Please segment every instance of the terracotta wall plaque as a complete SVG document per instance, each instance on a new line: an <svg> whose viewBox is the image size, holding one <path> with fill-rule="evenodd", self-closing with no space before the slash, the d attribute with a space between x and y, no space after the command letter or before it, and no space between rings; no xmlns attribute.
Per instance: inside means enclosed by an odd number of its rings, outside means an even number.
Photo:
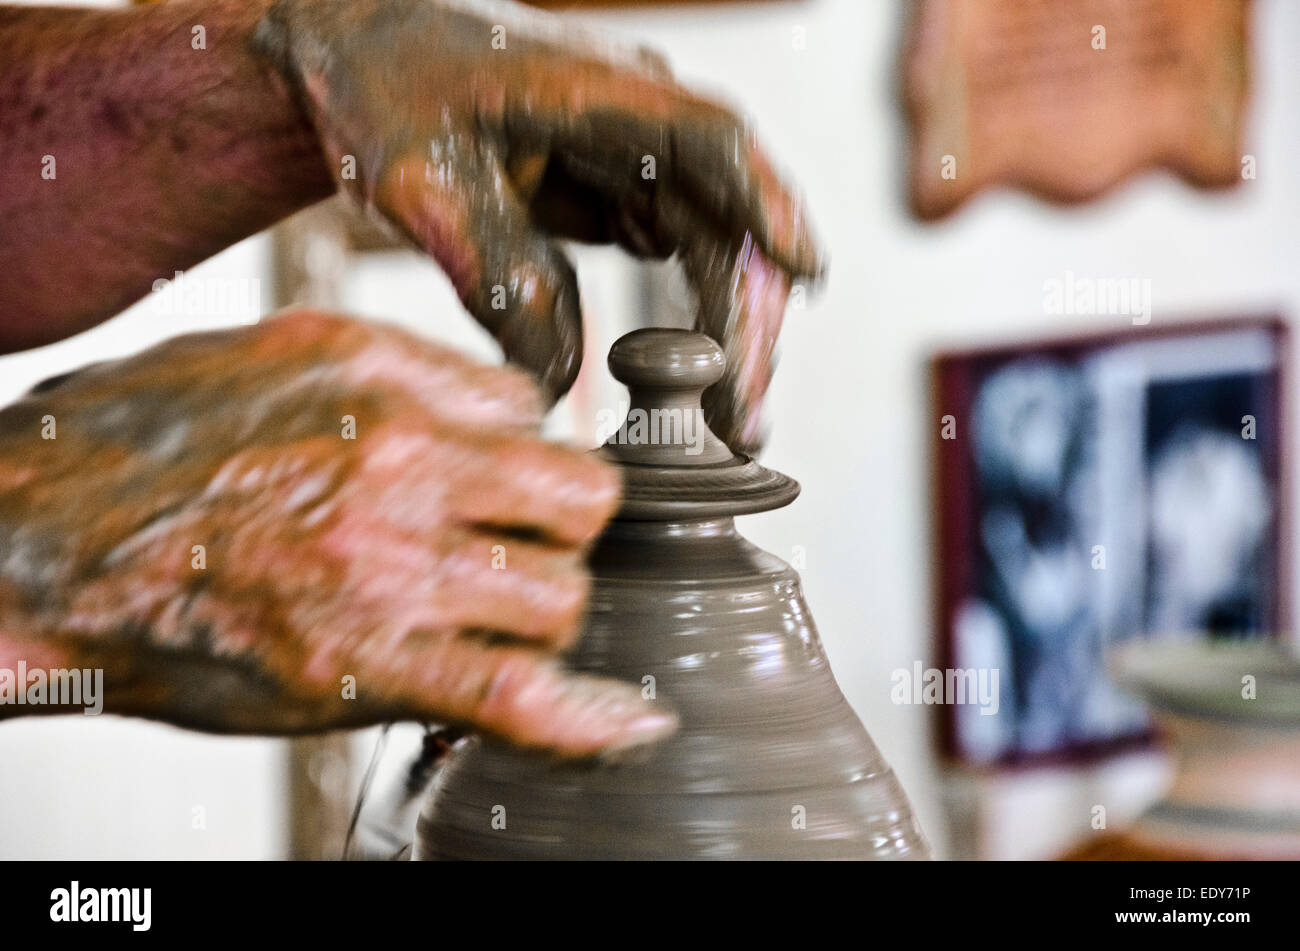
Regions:
<svg viewBox="0 0 1300 951"><path fill-rule="evenodd" d="M915 9L904 59L905 99L912 129L910 202L921 218L940 218L985 186L1000 184L1020 187L1056 201L1075 202L1092 198L1140 169L1165 166L1197 186L1222 188L1252 173L1243 157L1243 125L1248 83L1247 52L1248 0L921 0Z"/></svg>

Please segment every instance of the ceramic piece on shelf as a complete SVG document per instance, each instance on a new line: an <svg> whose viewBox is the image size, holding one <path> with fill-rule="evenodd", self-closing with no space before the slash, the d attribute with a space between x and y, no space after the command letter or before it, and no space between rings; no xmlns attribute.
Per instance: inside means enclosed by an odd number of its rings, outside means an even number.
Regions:
<svg viewBox="0 0 1300 951"><path fill-rule="evenodd" d="M1279 642L1261 641L1219 643L1193 642L1138 643L1120 650L1111 661L1118 681L1149 703L1158 728L1174 759L1174 777L1165 794L1126 831L1098 842L1081 844L1068 858L1141 859L1300 859L1300 657Z"/></svg>

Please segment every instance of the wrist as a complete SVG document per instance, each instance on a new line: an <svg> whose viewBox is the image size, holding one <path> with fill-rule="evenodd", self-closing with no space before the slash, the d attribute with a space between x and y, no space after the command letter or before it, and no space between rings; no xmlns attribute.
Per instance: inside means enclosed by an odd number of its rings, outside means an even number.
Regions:
<svg viewBox="0 0 1300 951"><path fill-rule="evenodd" d="M212 175L214 186L225 188L231 183L232 171L274 214L254 227L256 231L286 214L328 196L333 190L318 136L289 73L258 39L275 0L175 0L121 11L142 45L167 52L145 60L149 69L168 79L154 118L171 129L173 142L191 139L219 150L219 154L194 156L194 175ZM125 76L121 87L125 95L157 87L158 75Z"/></svg>

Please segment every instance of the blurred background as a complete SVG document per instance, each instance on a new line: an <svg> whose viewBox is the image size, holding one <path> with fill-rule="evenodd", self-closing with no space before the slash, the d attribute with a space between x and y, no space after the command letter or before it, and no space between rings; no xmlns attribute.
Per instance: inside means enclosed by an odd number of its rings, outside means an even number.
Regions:
<svg viewBox="0 0 1300 951"><path fill-rule="evenodd" d="M1171 770L1167 756L1147 741L1143 709L1111 687L1097 659L1107 642L1151 635L1290 637L1285 609L1296 593L1293 510L1285 487L1291 447L1280 442L1297 394L1285 368L1285 326L1300 306L1300 69L1300 6L1285 0L1260 0L1249 7L1251 88L1244 138L1256 175L1233 189L1199 190L1166 171L1143 171L1092 201L1064 207L1013 189L984 190L938 222L919 221L908 202L909 129L902 105L900 65L912 5L896 0L777 0L762 2L583 4L575 19L665 52L682 80L731 101L751 116L779 166L802 188L832 262L825 288L789 311L767 413L770 437L762 462L800 480L804 492L792 507L741 521L753 542L796 564L839 684L901 779L940 858L1054 857L1089 835L1092 804L1106 802L1112 827L1136 817L1159 793ZM203 737L148 723L68 718L0 726L0 857L276 857L330 854L374 744L374 731L313 743ZM465 316L435 265L408 252L347 246L310 226L254 237L185 274L222 295L147 299L101 327L47 348L0 358L0 400L9 401L43 378L88 362L136 351L176 333L253 321L288 297L293 280L319 280L347 312L397 322L495 361L494 345ZM680 323L684 305L669 273L600 249L575 250L588 324L589 361L580 385L551 421L556 437L594 445L596 409L618 403L602 366L607 347L622 331L647 323ZM891 673L918 665L1000 667L1005 690L1000 714L962 725L963 710L893 702ZM1138 280L1150 322L1053 306L1050 290L1076 277ZM941 429L951 414L962 437L946 450ZM1259 424L1253 442L1236 433L1245 414ZM1106 537L1106 571L1096 571L1094 544Z"/></svg>

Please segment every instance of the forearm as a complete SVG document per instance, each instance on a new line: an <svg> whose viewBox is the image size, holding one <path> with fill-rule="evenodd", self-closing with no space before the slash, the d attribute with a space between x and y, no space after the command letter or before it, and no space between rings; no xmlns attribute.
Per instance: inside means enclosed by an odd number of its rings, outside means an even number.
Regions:
<svg viewBox="0 0 1300 951"><path fill-rule="evenodd" d="M285 81L251 48L251 37L270 0L176 0L160 5L109 11L0 7L0 353L45 344L93 326L146 294L154 284L331 193L334 187L312 127Z"/></svg>

